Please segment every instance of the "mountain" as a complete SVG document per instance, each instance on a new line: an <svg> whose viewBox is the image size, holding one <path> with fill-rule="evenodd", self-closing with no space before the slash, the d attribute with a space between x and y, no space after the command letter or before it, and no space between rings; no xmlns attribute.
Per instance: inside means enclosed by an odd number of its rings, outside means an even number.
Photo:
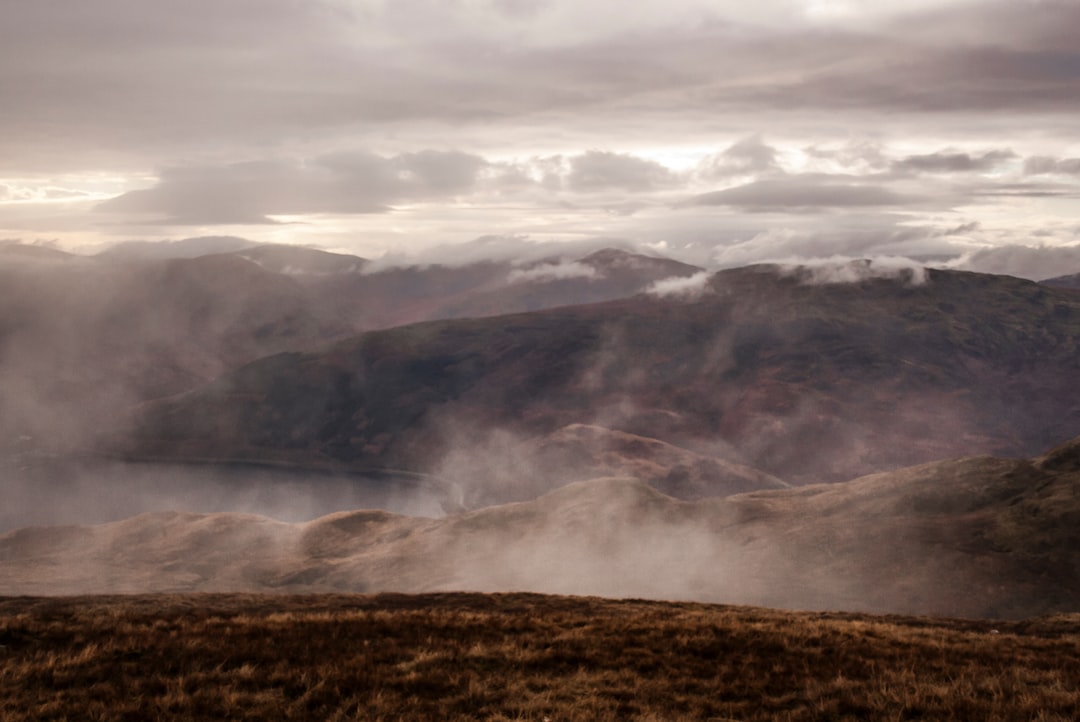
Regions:
<svg viewBox="0 0 1080 722"><path fill-rule="evenodd" d="M835 609L980 617L1020 617L1080 610L1080 438L1031 461L980 457L932 463L835 484L756 492L694 502L677 501L633 479L607 478L573 483L532 501L492 507L440 519L409 517L371 510L336 513L307 523L288 524L253 515L159 512L101 526L29 527L0 536L0 595L165 591L347 591L520 590L624 597L678 598L805 609Z"/></svg>
<svg viewBox="0 0 1080 722"><path fill-rule="evenodd" d="M63 262L78 258L72 254L45 246L6 242L0 242L0 259L7 261L14 259L19 259L50 262Z"/></svg>
<svg viewBox="0 0 1080 722"><path fill-rule="evenodd" d="M232 254L252 261L265 270L292 275L321 275L358 273L368 263L366 259L347 254L333 253L318 249L282 244L263 244L231 252Z"/></svg>
<svg viewBox="0 0 1080 722"><path fill-rule="evenodd" d="M101 251L96 255L99 259L110 260L158 260L189 259L207 255L231 252L256 246L256 242L233 236L202 236L170 241L128 241L116 243Z"/></svg>
<svg viewBox="0 0 1080 722"><path fill-rule="evenodd" d="M59 450L82 445L90 433L109 428L123 409L153 398L184 392L258 358L286 350L314 350L367 329L406 320L495 313L511 308L562 305L575 300L605 299L637 292L657 278L693 269L676 262L608 250L578 261L551 258L539 267L587 269L589 277L513 279L513 274L536 268L484 262L458 268L431 266L368 272L365 258L281 244L259 245L233 237L205 237L160 244L127 241L89 258L38 246L0 243L0 454L29 437L35 446Z"/></svg>
<svg viewBox="0 0 1080 722"><path fill-rule="evenodd" d="M437 475L449 494L456 494L461 508L476 508L492 504L528 500L567 483L602 477L633 477L672 497L687 500L725 496L742 492L789 487L785 482L771 475L724 458L696 452L651 438L587 424L571 424L547 434L522 440L494 430L482 446L482 463L477 463L475 446L467 445L460 449L453 448L437 466Z"/></svg>
<svg viewBox="0 0 1080 722"><path fill-rule="evenodd" d="M62 261L28 263L24 258L0 257L0 450L13 438L30 437L50 448L80 443L87 433L110 425L112 418L136 402L185 391L257 358L289 349L308 349L349 335L354 329L323 316L302 287L286 276L268 272L246 259L230 256L207 256L191 259L125 261L72 256L61 256Z"/></svg>
<svg viewBox="0 0 1080 722"><path fill-rule="evenodd" d="M434 264L386 268L362 273L341 273L301 276L297 278L329 309L358 328L369 329L385 328L428 320L488 316L619 299L642 292L655 282L665 279L691 276L703 269L668 259L650 257L607 247L580 258L558 256L520 265L505 261L485 261L456 266Z"/></svg>
<svg viewBox="0 0 1080 722"><path fill-rule="evenodd" d="M924 279L860 277L849 283L822 283L822 274L760 266L715 273L695 294L656 295L507 316L429 322L366 333L319 352L282 354L257 361L185 395L153 402L140 410L131 438L116 438L112 447L137 456L176 460L224 458L401 469L436 474L447 457L471 459L477 476L507 461L505 449L579 423L657 440L707 456L744 464L791 483L838 481L881 470L976 453L1023 457L1080 432L1080 299L1074 294L1011 277L929 270Z"/></svg>
<svg viewBox="0 0 1080 722"><path fill-rule="evenodd" d="M1039 283L1056 288L1073 289L1080 289L1080 274L1072 274L1045 279Z"/></svg>

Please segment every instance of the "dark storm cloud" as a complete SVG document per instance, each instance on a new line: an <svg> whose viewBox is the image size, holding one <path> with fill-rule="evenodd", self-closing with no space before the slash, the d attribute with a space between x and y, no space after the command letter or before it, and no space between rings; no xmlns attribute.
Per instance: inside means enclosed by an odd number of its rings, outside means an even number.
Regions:
<svg viewBox="0 0 1080 722"><path fill-rule="evenodd" d="M204 166L168 169L162 173L159 183L153 188L133 191L100 204L97 209L107 212L151 215L168 224L256 224L273 222L268 216L319 213L373 213L386 211L392 202L441 198L470 190L486 161L478 157L460 152L429 150L389 157L357 152L326 155L309 162L268 161L240 163L217 167Z"/></svg>
<svg viewBox="0 0 1080 722"><path fill-rule="evenodd" d="M729 206L751 211L764 210L768 211L877 206L898 206L911 203L916 199L878 185L869 185L852 182L829 176L805 174L807 175L757 181L727 189L698 195L689 201L689 205Z"/></svg>

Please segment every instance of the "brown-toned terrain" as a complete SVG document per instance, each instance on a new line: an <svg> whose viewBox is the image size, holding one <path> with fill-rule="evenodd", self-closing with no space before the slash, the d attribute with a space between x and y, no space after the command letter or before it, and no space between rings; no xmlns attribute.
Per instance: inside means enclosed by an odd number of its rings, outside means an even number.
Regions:
<svg viewBox="0 0 1080 722"><path fill-rule="evenodd" d="M358 328L377 329L436 319L492 316L624 298L642 292L654 282L664 279L688 277L701 272L701 268L665 258L657 258L606 247L578 258L561 256L523 263L504 261L485 261L453 266L436 264L387 268L366 273L299 273L294 277L306 286L324 309L350 321ZM255 251L241 251L251 257Z"/></svg>
<svg viewBox="0 0 1080 722"><path fill-rule="evenodd" d="M584 424L655 439L704 455L750 466L791 483L844 480L862 474L944 458L976 454L1031 455L1080 431L1080 296L1011 277L929 270L923 284L908 278L868 278L852 283L816 283L810 275L767 266L715 273L699 295L632 299L490 318L430 322L367 333L320 352L284 354L263 359L181 397L157 401L140 412L133 442L121 439L117 447L135 456L168 459L239 459L403 469L438 474L448 456L473 458L475 476L491 475L487 465L506 465L504 448L518 442L544 443L542 438L571 424Z"/></svg>
<svg viewBox="0 0 1080 722"><path fill-rule="evenodd" d="M285 523L254 515L160 512L99 526L29 527L0 536L0 594L47 594L203 591L530 591L713 601L801 609L833 609L998 618L1080 611L1080 439L1032 461L981 457L934 463L842 483L751 493L693 502L675 500L635 480L610 478L571 484L538 499L435 519L402 516L375 510L342 512L305 523Z"/></svg>
<svg viewBox="0 0 1080 722"><path fill-rule="evenodd" d="M1039 283L1052 287L1068 289L1080 289L1080 274L1070 274L1068 275L1055 277L1043 280Z"/></svg>
<svg viewBox="0 0 1080 722"><path fill-rule="evenodd" d="M201 595L0 599L0 716L7 722L49 719L122 720L566 720L762 720L1031 720L1071 722L1080 706L1080 618L1069 616L1010 623L806 613L692 604L537 596L440 594L363 596Z"/></svg>
<svg viewBox="0 0 1080 722"><path fill-rule="evenodd" d="M670 496L685 500L727 496L742 492L789 487L787 483L771 475L717 456L700 453L651 438L587 424L571 424L544 435L524 438L495 428L481 440L453 446L438 463L432 483L442 490L445 510L463 510L501 503L529 500L569 483L603 477L629 477L637 479Z"/></svg>
<svg viewBox="0 0 1080 722"><path fill-rule="evenodd" d="M190 390L258 358L283 351L313 351L364 330L415 321L469 315L487 315L617 298L640 292L657 279L694 273L701 269L676 262L607 249L579 259L559 258L518 266L509 262L385 269L368 273L365 259L313 249L210 238L163 244L128 244L89 258L41 247L0 242L0 456L17 439L54 452L84 446L89 435L111 428L122 411L137 403ZM199 255L215 245L241 245L240 250ZM567 279L544 271L572 268ZM171 251L183 257L156 256Z"/></svg>

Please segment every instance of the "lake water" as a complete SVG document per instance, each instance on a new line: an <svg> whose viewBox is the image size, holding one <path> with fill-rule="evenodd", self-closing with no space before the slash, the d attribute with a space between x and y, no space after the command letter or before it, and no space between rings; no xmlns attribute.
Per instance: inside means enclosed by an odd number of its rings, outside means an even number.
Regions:
<svg viewBox="0 0 1080 722"><path fill-rule="evenodd" d="M0 533L28 525L91 524L117 520L152 511L229 512L253 513L288 522L305 521L339 511L359 509L378 509L415 516L443 517L450 494L436 480L398 474L359 474L274 468L245 464L183 464L129 463L107 460L14 457L0 460Z"/></svg>

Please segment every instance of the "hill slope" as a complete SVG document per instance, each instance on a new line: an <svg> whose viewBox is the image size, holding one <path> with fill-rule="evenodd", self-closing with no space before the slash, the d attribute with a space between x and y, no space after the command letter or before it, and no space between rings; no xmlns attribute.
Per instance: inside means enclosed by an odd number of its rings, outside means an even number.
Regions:
<svg viewBox="0 0 1080 722"><path fill-rule="evenodd" d="M427 320L489 316L531 311L567 305L599 302L622 298L642 292L653 283L664 279L688 277L701 272L700 268L664 258L655 258L607 247L580 258L559 256L521 264L504 261L481 261L456 266L436 265L393 267L361 273L321 273L295 276L325 307L362 329L385 328Z"/></svg>
<svg viewBox="0 0 1080 722"><path fill-rule="evenodd" d="M166 458L242 458L400 468L436 473L448 455L473 457L480 466L499 455L505 436L526 442L572 424L587 424L660 440L699 453L743 463L790 482L836 481L888 468L975 453L1027 456L1080 431L1080 299L1075 294L1008 277L933 270L920 285L895 279L866 279L855 283L819 284L769 266L716 273L698 296L650 297L492 318L433 322L368 333L316 354L287 354L263 359L186 396L159 402L143 410L129 453Z"/></svg>
<svg viewBox="0 0 1080 722"><path fill-rule="evenodd" d="M154 591L338 591L529 590L556 593L691 599L783 607L1013 618L1080 609L1080 439L1033 461L981 457L935 463L835 484L746 494L694 502L675 501L635 480L610 478L574 483L533 501L493 507L440 519L408 517L377 511L343 512L302 524L286 524L251 515L155 513L94 527L27 528L0 536L0 595Z"/></svg>
<svg viewBox="0 0 1080 722"><path fill-rule="evenodd" d="M534 269L534 276L514 281L512 264L474 264L460 268L430 267L363 273L367 262L359 257L285 245L255 245L240 239L197 238L163 244L130 242L94 257L76 256L37 246L0 243L0 458L13 439L30 438L35 446L52 450L80 445L91 432L108 429L121 409L145 400L186 391L258 358L285 350L312 351L370 328L406 321L466 315L479 315L619 297L638 292L655 279L698 270L666 259L652 259L612 250L577 260L555 259ZM588 271L588 277L557 278L544 270L571 268ZM214 249L233 248L231 253L205 253Z"/></svg>
<svg viewBox="0 0 1080 722"><path fill-rule="evenodd" d="M756 721L840 719L1031 720L1073 722L1080 700L1080 616L1009 623L785 612L698 604L525 595L433 594L429 595L186 595L0 599L0 690L5 722L36 722L46 716L71 719L258 720L406 719L427 722L518 719L686 722L704 720Z"/></svg>

